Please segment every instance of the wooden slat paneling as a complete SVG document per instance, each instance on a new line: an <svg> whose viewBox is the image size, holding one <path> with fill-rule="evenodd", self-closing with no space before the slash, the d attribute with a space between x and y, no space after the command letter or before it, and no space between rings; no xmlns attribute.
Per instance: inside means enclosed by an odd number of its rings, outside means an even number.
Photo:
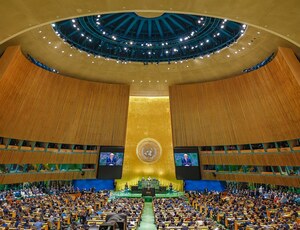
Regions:
<svg viewBox="0 0 300 230"><path fill-rule="evenodd" d="M26 140L73 144L104 145L125 145L125 138L127 117L129 98L129 86L118 84L108 84L84 81L62 76L42 69L36 66L27 60L20 51L20 47L10 47L6 51L2 58L15 57L10 60L9 66L4 60L0 62L0 96L0 136Z"/></svg>
<svg viewBox="0 0 300 230"><path fill-rule="evenodd" d="M292 63L291 56L287 59L284 54L291 51L285 49L279 48L278 53L273 61L258 70L236 77L213 82L182 85L175 85L170 87L170 98L173 138L173 142L174 146L208 146L253 143L257 143L295 139L300 137L300 86L294 74L296 69L299 69L299 63L294 55ZM289 66L294 65L293 71Z"/></svg>
<svg viewBox="0 0 300 230"><path fill-rule="evenodd" d="M50 180L64 180L85 179L92 179L96 178L96 171L85 171L83 176L81 172L75 172L61 172L41 173L34 173L14 174L0 174L0 184L11 184L27 182L52 181Z"/></svg>
<svg viewBox="0 0 300 230"><path fill-rule="evenodd" d="M0 164L97 164L98 154L82 153L62 153L40 152L30 152L6 150L0 150Z"/></svg>
<svg viewBox="0 0 300 230"><path fill-rule="evenodd" d="M290 153L258 153L252 154L254 153L236 154L200 154L200 161L202 165L242 165L265 166L300 166L300 153Z"/></svg>
<svg viewBox="0 0 300 230"><path fill-rule="evenodd" d="M205 172L203 173L202 174L202 179L207 180L217 180L226 181L247 182L255 183L270 184L281 185L285 186L300 187L300 177L294 176L283 176L271 175L251 174L237 174L229 173L231 174L221 173L215 173L215 177L213 173L209 172Z"/></svg>

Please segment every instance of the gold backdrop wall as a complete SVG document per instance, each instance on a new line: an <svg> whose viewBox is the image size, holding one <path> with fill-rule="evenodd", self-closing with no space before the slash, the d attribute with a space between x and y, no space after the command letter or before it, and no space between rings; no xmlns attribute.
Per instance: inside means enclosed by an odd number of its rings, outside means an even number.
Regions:
<svg viewBox="0 0 300 230"><path fill-rule="evenodd" d="M117 190L124 189L126 181L130 187L132 185L137 185L139 179L143 177L146 178L150 177L159 179L161 185L167 186L171 183L173 184L173 188L177 190L182 190L182 181L176 180L173 153L171 122L169 99L168 97L130 97L129 103L125 148L125 153L122 179L117 180ZM152 164L142 162L138 157L136 153L136 149L139 142L146 138L150 138L154 139L160 143L162 150L161 158Z"/></svg>

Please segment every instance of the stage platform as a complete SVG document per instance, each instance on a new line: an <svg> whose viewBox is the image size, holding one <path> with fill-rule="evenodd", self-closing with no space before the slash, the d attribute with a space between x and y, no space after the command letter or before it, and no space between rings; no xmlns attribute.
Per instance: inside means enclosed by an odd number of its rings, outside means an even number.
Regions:
<svg viewBox="0 0 300 230"><path fill-rule="evenodd" d="M111 192L111 199L118 198L143 198L141 197L149 198L149 196L142 196L142 194L140 193L132 193L131 191L127 191L121 190L122 191L117 191ZM184 192L174 191L170 192L169 190L168 192L161 194L156 194L155 197L158 198L171 198L184 196Z"/></svg>

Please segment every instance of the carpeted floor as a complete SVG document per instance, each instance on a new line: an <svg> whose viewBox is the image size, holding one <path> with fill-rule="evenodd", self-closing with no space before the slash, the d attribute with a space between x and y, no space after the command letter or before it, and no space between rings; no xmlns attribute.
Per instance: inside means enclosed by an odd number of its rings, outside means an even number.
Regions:
<svg viewBox="0 0 300 230"><path fill-rule="evenodd" d="M154 215L152 207L152 202L145 202L144 210L142 216L142 220L138 229L139 230L156 230L156 227L154 223Z"/></svg>

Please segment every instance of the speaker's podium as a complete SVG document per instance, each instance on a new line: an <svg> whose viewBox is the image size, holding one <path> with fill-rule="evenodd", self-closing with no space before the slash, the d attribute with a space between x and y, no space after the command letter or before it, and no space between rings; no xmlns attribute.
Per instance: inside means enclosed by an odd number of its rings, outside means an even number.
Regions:
<svg viewBox="0 0 300 230"><path fill-rule="evenodd" d="M143 188L142 191L142 196L155 196L155 188Z"/></svg>

